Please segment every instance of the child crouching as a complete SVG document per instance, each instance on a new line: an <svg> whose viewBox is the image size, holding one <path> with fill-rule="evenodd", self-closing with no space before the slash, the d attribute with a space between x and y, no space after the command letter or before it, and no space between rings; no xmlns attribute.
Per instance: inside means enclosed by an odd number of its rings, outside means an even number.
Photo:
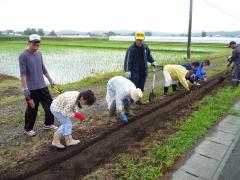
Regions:
<svg viewBox="0 0 240 180"><path fill-rule="evenodd" d="M52 144L54 146L61 149L65 148L65 146L64 145L60 143L60 140L61 136L64 136L66 144L66 146L76 145L76 144L80 143L80 140L74 140L72 137L72 123L70 119L71 118L76 118L82 121L86 118L84 116L80 111L80 110L84 104L89 106L93 104L96 100L94 93L90 90L86 90L88 91L81 92L81 93L77 91L69 91L64 93L60 95L55 99L53 101L50 108L53 115L59 120L60 124L60 126L54 134Z"/></svg>

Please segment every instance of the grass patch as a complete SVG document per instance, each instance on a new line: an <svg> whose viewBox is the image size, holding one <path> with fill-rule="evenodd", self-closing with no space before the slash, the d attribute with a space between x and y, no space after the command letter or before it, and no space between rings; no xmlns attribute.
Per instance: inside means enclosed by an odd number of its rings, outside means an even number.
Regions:
<svg viewBox="0 0 240 180"><path fill-rule="evenodd" d="M86 78L80 81L72 83L69 83L64 85L60 85L60 88L63 90L75 89L78 88L91 86L96 85L106 84L107 82L111 77L123 75L124 74L123 71L118 71L114 72L100 73L99 73L93 76L89 77Z"/></svg>
<svg viewBox="0 0 240 180"><path fill-rule="evenodd" d="M233 90L227 86L219 91L216 95L212 96L212 95L207 96L200 101L200 108L191 115L187 120L180 128L178 132L172 135L164 142L158 141L153 142L150 147L147 155L139 159L134 157L125 156L116 164L115 169L115 173L118 178L123 179L155 179L159 178L162 174L164 168L170 168L174 164L175 160L188 150L200 138L204 135L207 131L217 120L225 115L231 108L233 104L239 96L240 88Z"/></svg>
<svg viewBox="0 0 240 180"><path fill-rule="evenodd" d="M233 108L229 110L229 114L240 117L240 110L238 109Z"/></svg>

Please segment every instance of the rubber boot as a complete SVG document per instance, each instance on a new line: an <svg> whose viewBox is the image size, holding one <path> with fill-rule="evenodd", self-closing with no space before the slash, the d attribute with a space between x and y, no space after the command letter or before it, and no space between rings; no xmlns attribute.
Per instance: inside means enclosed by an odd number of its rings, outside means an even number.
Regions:
<svg viewBox="0 0 240 180"><path fill-rule="evenodd" d="M179 91L178 86L177 84L172 84L172 90L175 91Z"/></svg>
<svg viewBox="0 0 240 180"><path fill-rule="evenodd" d="M169 93L168 89L170 89L168 87L164 87L164 95L169 96L173 94Z"/></svg>
<svg viewBox="0 0 240 180"><path fill-rule="evenodd" d="M115 111L117 110L113 109L110 109L109 112L109 121L112 123L116 123L117 121L115 117Z"/></svg>
<svg viewBox="0 0 240 180"><path fill-rule="evenodd" d="M61 136L58 132L57 130L54 134L52 144L52 146L56 147L60 149L64 149L66 147L62 144L61 144L60 140Z"/></svg>
<svg viewBox="0 0 240 180"><path fill-rule="evenodd" d="M74 140L72 137L72 135L66 135L65 137L64 135L66 144L68 146L76 145L80 143L80 140Z"/></svg>

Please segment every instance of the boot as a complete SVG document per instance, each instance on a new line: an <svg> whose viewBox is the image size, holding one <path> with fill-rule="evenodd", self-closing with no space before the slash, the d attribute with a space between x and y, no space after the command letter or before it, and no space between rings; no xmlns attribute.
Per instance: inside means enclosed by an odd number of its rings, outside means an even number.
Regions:
<svg viewBox="0 0 240 180"><path fill-rule="evenodd" d="M179 89L177 84L172 84L172 90L175 91L179 91L181 89Z"/></svg>
<svg viewBox="0 0 240 180"><path fill-rule="evenodd" d="M113 109L110 109L109 114L109 121L112 123L116 123L117 121L115 117L115 111L117 110Z"/></svg>
<svg viewBox="0 0 240 180"><path fill-rule="evenodd" d="M169 96L173 95L168 91L169 88L168 87L164 87L164 95Z"/></svg>
<svg viewBox="0 0 240 180"><path fill-rule="evenodd" d="M129 116L136 116L136 115L132 110L131 108L130 110L130 105L124 105L125 114Z"/></svg>
<svg viewBox="0 0 240 180"><path fill-rule="evenodd" d="M57 130L54 134L52 144L52 146L56 147L60 149L64 149L66 147L62 144L61 144L60 140L61 136L58 132Z"/></svg>
<svg viewBox="0 0 240 180"><path fill-rule="evenodd" d="M66 135L65 138L66 145L69 146L76 145L80 143L80 140L74 140L72 137L72 135Z"/></svg>

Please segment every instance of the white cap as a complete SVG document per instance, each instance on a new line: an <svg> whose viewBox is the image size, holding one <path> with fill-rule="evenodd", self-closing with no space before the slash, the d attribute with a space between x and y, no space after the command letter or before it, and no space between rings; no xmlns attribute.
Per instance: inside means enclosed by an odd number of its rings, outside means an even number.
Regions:
<svg viewBox="0 0 240 180"><path fill-rule="evenodd" d="M143 95L142 91L140 90L142 89L137 88L136 89L132 89L130 92L130 96L133 100L135 102L139 100Z"/></svg>
<svg viewBox="0 0 240 180"><path fill-rule="evenodd" d="M39 41L40 43L41 39L40 36L37 34L33 34L29 36L29 41L32 42L37 41L35 42Z"/></svg>

